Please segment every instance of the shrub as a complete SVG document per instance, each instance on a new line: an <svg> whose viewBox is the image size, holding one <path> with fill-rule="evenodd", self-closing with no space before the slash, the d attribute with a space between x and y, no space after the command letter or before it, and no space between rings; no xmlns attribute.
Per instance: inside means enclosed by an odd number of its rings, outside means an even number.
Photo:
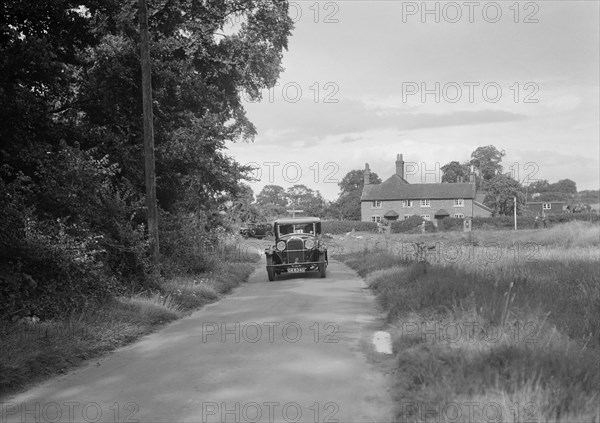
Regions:
<svg viewBox="0 0 600 423"><path fill-rule="evenodd" d="M159 228L160 232L161 270L164 276L171 277L180 275L201 273L211 270L214 266L219 245L219 234L206 232L204 228L204 223L198 217L171 213L161 212Z"/></svg>
<svg viewBox="0 0 600 423"><path fill-rule="evenodd" d="M472 224L473 229L514 229L514 220L513 216L497 216L493 217L473 217ZM599 214L590 214L563 213L559 214L547 214L547 223L551 225L575 221L585 221L598 222L600 218ZM535 216L525 216L521 215L517 217L517 229L531 229L535 228ZM542 222L541 219L538 223L538 227L542 227Z"/></svg>
<svg viewBox="0 0 600 423"><path fill-rule="evenodd" d="M377 222L347 221L322 221L322 233L340 234L350 232L354 229L356 231L375 231L377 228Z"/></svg>
<svg viewBox="0 0 600 423"><path fill-rule="evenodd" d="M446 231L461 231L463 230L463 226L464 218L447 217L443 219L443 230Z"/></svg>
<svg viewBox="0 0 600 423"><path fill-rule="evenodd" d="M406 219L392 222L391 227L391 233L418 233L422 231L421 226L424 221L424 219L417 215L413 215ZM435 227L433 222L429 221L425 221L425 232L435 232Z"/></svg>

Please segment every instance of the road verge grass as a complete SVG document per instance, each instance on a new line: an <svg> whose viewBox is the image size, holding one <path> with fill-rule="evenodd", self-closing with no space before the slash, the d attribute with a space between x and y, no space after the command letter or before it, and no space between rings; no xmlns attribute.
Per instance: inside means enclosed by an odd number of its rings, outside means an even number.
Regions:
<svg viewBox="0 0 600 423"><path fill-rule="evenodd" d="M133 296L115 298L92 309L88 309L51 321L24 320L16 324L0 323L0 397L14 393L51 376L62 373L79 365L85 361L130 343L167 323L187 315L205 304L215 301L246 280L254 268L254 264L241 262L230 266L218 265L210 272L194 276L177 277L160 283L160 291L139 293Z"/></svg>
<svg viewBox="0 0 600 423"><path fill-rule="evenodd" d="M364 277L387 316L395 353L395 376L396 420L404 422L482 422L491 421L514 422L600 422L600 375L597 358L600 354L600 272L598 265L596 233L597 227L572 223L529 235L528 242L539 241L540 249L534 260L521 261L512 254L496 261L428 264L412 262L389 251L368 248L338 257ZM509 248L515 241L511 234L475 232L474 236L493 240ZM432 234L426 234L427 242L432 241ZM581 231L579 236L572 236L573 231Z"/></svg>

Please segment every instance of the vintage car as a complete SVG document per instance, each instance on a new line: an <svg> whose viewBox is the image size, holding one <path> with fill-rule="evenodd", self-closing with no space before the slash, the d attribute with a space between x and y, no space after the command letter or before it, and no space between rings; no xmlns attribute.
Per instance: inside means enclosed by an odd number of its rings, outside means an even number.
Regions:
<svg viewBox="0 0 600 423"><path fill-rule="evenodd" d="M242 227L239 232L244 238L254 237L260 239L273 235L273 231L272 224L264 222L265 223L249 223L246 227Z"/></svg>
<svg viewBox="0 0 600 423"><path fill-rule="evenodd" d="M273 228L275 239L275 244L265 250L267 264L266 268L269 281L274 281L277 275L284 273L291 273L311 271L318 271L321 278L325 278L328 261L327 254L327 248L321 237L321 220L316 217L304 217L275 220Z"/></svg>

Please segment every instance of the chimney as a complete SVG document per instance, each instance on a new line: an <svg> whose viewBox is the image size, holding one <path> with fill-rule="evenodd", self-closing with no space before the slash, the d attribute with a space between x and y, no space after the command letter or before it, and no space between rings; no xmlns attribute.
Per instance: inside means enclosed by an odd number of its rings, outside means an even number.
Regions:
<svg viewBox="0 0 600 423"><path fill-rule="evenodd" d="M469 182L474 183L475 183L475 172L474 165L471 164L470 167L469 178Z"/></svg>
<svg viewBox="0 0 600 423"><path fill-rule="evenodd" d="M396 167L396 175L401 176L399 177L404 178L404 166L403 155L401 154L397 154Z"/></svg>
<svg viewBox="0 0 600 423"><path fill-rule="evenodd" d="M369 164L367 163L365 163L364 178L364 185L369 185L370 183L370 173Z"/></svg>

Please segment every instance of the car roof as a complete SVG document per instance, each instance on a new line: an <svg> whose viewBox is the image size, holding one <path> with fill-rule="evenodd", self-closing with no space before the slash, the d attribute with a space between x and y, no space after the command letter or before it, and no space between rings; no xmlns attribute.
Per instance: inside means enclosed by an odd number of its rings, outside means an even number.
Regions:
<svg viewBox="0 0 600 423"><path fill-rule="evenodd" d="M301 217L297 218L293 218L279 219L274 222L274 223L279 225L284 224L296 224L317 223L321 222L321 219L317 217Z"/></svg>

